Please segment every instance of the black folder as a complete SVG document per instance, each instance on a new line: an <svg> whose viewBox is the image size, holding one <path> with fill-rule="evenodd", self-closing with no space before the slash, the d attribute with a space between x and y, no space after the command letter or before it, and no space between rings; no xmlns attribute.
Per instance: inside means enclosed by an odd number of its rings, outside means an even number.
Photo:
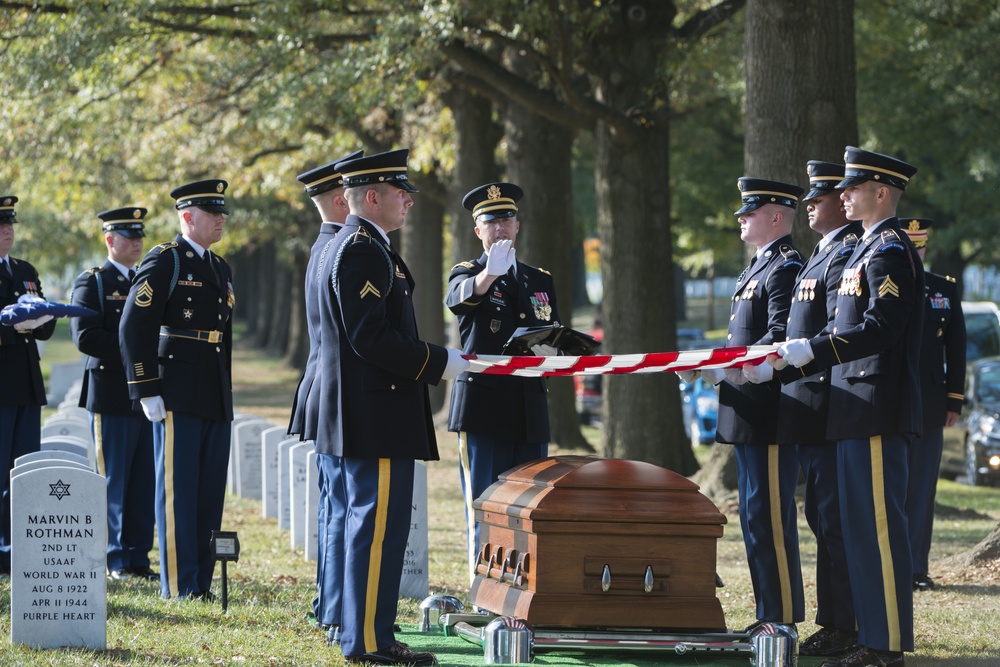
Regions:
<svg viewBox="0 0 1000 667"><path fill-rule="evenodd" d="M504 346L502 351L504 355L521 356L533 356L532 346L540 344L547 344L560 350L562 354L569 356L588 356L594 354L600 346L600 342L588 334L560 325L550 326L522 327L515 330Z"/></svg>

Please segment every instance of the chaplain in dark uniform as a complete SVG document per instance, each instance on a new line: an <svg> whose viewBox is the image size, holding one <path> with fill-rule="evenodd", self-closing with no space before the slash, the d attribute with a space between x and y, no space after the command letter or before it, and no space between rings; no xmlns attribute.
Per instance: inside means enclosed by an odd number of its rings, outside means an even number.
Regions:
<svg viewBox="0 0 1000 667"><path fill-rule="evenodd" d="M41 406L47 404L36 340L48 340L54 332L55 324L51 315L45 315L34 320L25 321L13 326L0 326L0 465L0 532L0 573L10 573L10 521L9 474L17 457L40 450ZM44 297L38 273L32 264L9 255L15 239L14 225L18 223L15 212L16 196L0 194L0 308L17 302L19 297L27 294Z"/></svg>
<svg viewBox="0 0 1000 667"><path fill-rule="evenodd" d="M457 316L463 352L479 354L501 354L503 346L517 327L558 325L559 319L554 282L548 272L516 260L515 243L520 226L517 204L523 196L522 189L513 183L484 184L465 195L462 205L472 212L475 232L482 242L485 252L477 259L459 263L450 272L445 304ZM456 379L451 396L449 430L458 433L461 484L465 501L469 556L470 579L475 577L479 530L472 504L503 472L520 464L545 457L550 437L546 379L463 373Z"/></svg>
<svg viewBox="0 0 1000 667"><path fill-rule="evenodd" d="M97 471L106 478L108 538L107 549L108 577L116 580L128 576L159 580L159 575L150 568L149 552L153 544L155 482L152 425L130 399L120 348L119 325L135 272L134 268L143 253L145 208L125 207L99 213L108 257L103 265L89 269L78 277L73 287L72 304L94 310L98 315L70 319L74 343L87 357L79 406L88 409L96 450Z"/></svg>
<svg viewBox="0 0 1000 667"><path fill-rule="evenodd" d="M706 380L720 385L717 442L735 445L740 519L756 603L757 622L794 623L803 620L804 610L794 495L799 470L795 446L777 444L776 431L780 383L774 377L759 377L759 384L747 383L741 369L706 369L701 372ZM749 266L738 276L727 337L727 346L763 345L783 341L794 283L804 260L792 244L790 232L802 187L771 180L743 177L738 182L743 205L737 212L742 240L756 249ZM682 380L691 380L693 372L680 373Z"/></svg>
<svg viewBox="0 0 1000 667"><path fill-rule="evenodd" d="M328 247L328 267L320 293L322 373L318 376L323 411L318 421L317 448L341 457L347 501L346 552L340 644L344 655L350 663L428 665L436 662L432 653L415 653L396 640L393 629L410 520L415 460L438 460L427 386L453 377L469 366L459 350L444 348L419 339L412 300L415 281L402 259L390 245L388 233L402 227L416 191L407 179L407 149L350 159L335 166L342 175L350 213L343 228Z"/></svg>
<svg viewBox="0 0 1000 667"><path fill-rule="evenodd" d="M936 585L927 572L932 537L935 497L943 446L943 429L957 424L963 406L966 370L966 328L956 278L925 271L925 312L920 361L923 425L922 435L913 439L909 449L909 482L906 504L906 513L909 527L914 590L930 590ZM932 222L928 218L903 219L901 225L923 261Z"/></svg>
<svg viewBox="0 0 1000 667"><path fill-rule="evenodd" d="M328 257L325 249L343 225L350 210L344 195L343 177L336 167L337 163L363 156L363 151L358 151L296 176L321 216L320 231L312 247L306 269L304 289L307 326L310 343L309 355L295 394L288 433L299 436L302 441L316 440L318 422L322 408L317 377L324 372L319 362L322 343L319 294L325 280L321 279ZM337 630L340 625L344 562L344 524L346 517L346 500L339 455L317 448L316 457L318 487L317 594L313 601L312 619L318 628L332 633L331 639L337 640Z"/></svg>
<svg viewBox="0 0 1000 667"><path fill-rule="evenodd" d="M796 445L805 486L804 514L817 542L816 570L817 632L799 643L799 653L803 655L838 655L856 646L857 635L841 526L835 442L826 438L830 370L824 370L782 385L777 419L777 443ZM806 263L799 272L792 295L786 330L787 338L812 337L823 331L834 318L836 301L843 268L863 232L862 223L848 220L836 186L844 178L844 165L813 160L807 163L810 189L801 201L806 204L810 228L822 236ZM753 381L758 370L769 376L770 365L744 366L744 373Z"/></svg>
<svg viewBox="0 0 1000 667"><path fill-rule="evenodd" d="M181 232L172 242L157 245L144 256L128 297L120 326L121 348L131 398L140 402L143 412L153 425L156 478L156 520L159 543L162 597L190 597L210 600L215 561L210 549L211 531L221 528L229 457L231 424L233 417L231 371L233 290L231 269L224 259L210 251L210 246L221 239L224 223L226 181L206 180L183 185L170 191L176 202Z"/></svg>
<svg viewBox="0 0 1000 667"><path fill-rule="evenodd" d="M827 437L838 441L838 469L842 524L859 634L859 649L844 658L824 660L823 667L903 666L903 651L913 651L912 570L905 510L909 446L922 427L919 361L924 312L924 270L916 250L900 227L895 208L916 168L893 157L847 146L845 157L845 179L838 185L848 218L862 221L865 231L843 272L831 330L814 337L790 340L780 347L778 365L786 361L807 377L823 369L832 369Z"/></svg>

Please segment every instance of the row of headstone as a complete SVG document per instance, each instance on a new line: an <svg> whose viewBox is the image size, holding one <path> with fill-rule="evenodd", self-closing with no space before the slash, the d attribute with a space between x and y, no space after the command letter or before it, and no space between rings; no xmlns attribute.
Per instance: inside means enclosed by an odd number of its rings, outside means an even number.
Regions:
<svg viewBox="0 0 1000 667"><path fill-rule="evenodd" d="M46 418L41 428L41 451L63 451L84 456L92 467L96 467L96 450L91 430L89 412L78 405L83 380L77 379L65 392L65 396L59 404L56 412Z"/></svg>
<svg viewBox="0 0 1000 667"><path fill-rule="evenodd" d="M229 475L230 491L243 498L261 499L262 517L276 519L281 530L288 531L290 550L302 549L306 560L316 560L319 535L318 524L319 486L314 443L287 436L287 428L273 426L268 421L248 415L238 415L234 421ZM427 485L426 466L418 461L415 468L414 489L410 532L401 590L401 594L419 599L426 597L428 589Z"/></svg>
<svg viewBox="0 0 1000 667"><path fill-rule="evenodd" d="M81 647L93 650L106 650L106 578L107 510L105 478L92 471L90 459L79 454L56 450L41 450L18 458L11 472L10 496L12 537L10 614L12 643L38 648Z"/></svg>

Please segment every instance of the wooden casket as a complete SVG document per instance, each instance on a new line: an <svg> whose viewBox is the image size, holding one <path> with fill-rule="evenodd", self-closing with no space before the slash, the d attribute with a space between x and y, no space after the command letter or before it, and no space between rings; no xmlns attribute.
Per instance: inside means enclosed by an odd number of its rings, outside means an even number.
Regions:
<svg viewBox="0 0 1000 667"><path fill-rule="evenodd" d="M644 462L577 456L560 456L533 461L507 471L474 502L475 516L481 523L477 572L470 593L471 604L498 615L513 616L535 626L590 628L675 629L717 631L726 629L722 606L716 596L716 552L726 518L708 498L698 492L698 486L675 472Z"/></svg>

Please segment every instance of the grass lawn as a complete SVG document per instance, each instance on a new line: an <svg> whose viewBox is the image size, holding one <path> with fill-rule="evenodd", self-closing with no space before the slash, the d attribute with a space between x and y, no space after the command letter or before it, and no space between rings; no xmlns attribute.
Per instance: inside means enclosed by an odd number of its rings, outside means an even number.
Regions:
<svg viewBox="0 0 1000 667"><path fill-rule="evenodd" d="M155 583L108 582L108 650L100 653L80 650L34 651L0 641L0 665L73 665L86 667L116 665L342 665L340 650L326 647L322 635L304 622L314 591L315 564L304 559L302 551L289 549L289 539L273 519L262 520L260 503L229 496L222 528L238 531L242 548L240 561L229 566L229 610L225 615L218 603L162 601ZM1000 519L1000 489L975 488L941 480L931 569L940 589L915 596L917 652L906 658L911 667L942 665L961 667L996 667L1000 661L1000 563L970 573L943 568L940 559L969 548L983 538ZM453 434L438 432L442 460L428 464L430 576L432 593L449 593L467 601L462 504L456 462L456 442ZM234 376L238 409L284 425L298 374L252 351L238 348ZM729 520L719 544L718 571L727 585L719 592L728 628L742 628L753 620L753 602L735 505L721 508ZM602 655L537 653L538 664L703 665L750 665L749 654L630 654ZM398 618L405 628L401 640L437 649L443 664L483 664L480 648L457 638L427 638L416 634L419 600L402 600ZM815 548L804 518L799 522L806 582L807 618L813 617ZM58 335L46 346L46 360L72 358L67 336ZM9 581L0 581L0 632L9 634ZM809 620L798 627L803 638L816 629ZM819 660L800 658L800 665L819 665ZM710 448L698 447L697 456L705 457ZM597 431L587 428L588 438L597 439ZM215 593L220 592L218 567ZM154 569L159 555L153 551Z"/></svg>

